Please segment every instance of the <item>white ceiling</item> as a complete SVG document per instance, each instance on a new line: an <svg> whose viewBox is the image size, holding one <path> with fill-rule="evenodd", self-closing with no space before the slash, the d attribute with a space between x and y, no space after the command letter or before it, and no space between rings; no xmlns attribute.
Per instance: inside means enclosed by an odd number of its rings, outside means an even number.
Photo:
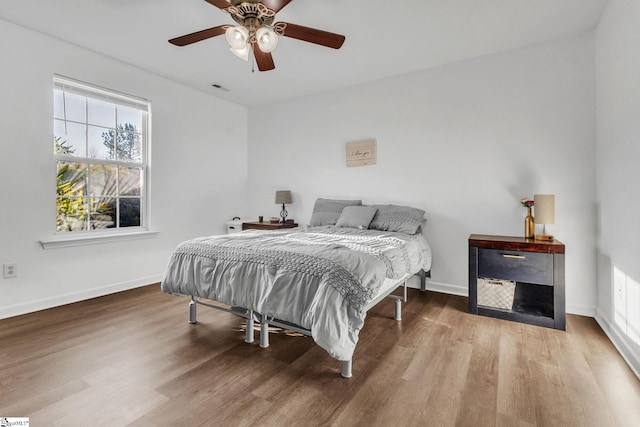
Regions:
<svg viewBox="0 0 640 427"><path fill-rule="evenodd" d="M257 106L419 70L451 62L583 32L595 27L608 0L294 0L277 14L276 19L346 35L346 42L339 51L284 37L273 55L276 67L273 71L251 73L251 65L230 53L223 35L184 47L177 47L167 43L168 39L218 25L234 23L229 15L202 0L0 0L0 18L126 62L186 85L247 106ZM222 85L228 92L210 87L214 83Z"/></svg>

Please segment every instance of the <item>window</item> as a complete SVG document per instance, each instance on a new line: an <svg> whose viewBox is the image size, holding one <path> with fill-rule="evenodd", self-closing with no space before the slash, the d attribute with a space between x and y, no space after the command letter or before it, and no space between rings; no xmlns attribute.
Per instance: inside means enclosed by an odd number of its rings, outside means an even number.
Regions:
<svg viewBox="0 0 640 427"><path fill-rule="evenodd" d="M53 157L56 164L56 233L89 232L96 230L146 228L148 215L146 183L148 158L150 105L148 101L58 76L54 76Z"/></svg>

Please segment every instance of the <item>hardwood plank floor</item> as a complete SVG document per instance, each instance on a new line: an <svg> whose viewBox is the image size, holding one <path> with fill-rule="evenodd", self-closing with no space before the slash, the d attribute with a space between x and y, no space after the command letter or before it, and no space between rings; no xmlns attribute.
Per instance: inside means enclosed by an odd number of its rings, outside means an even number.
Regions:
<svg viewBox="0 0 640 427"><path fill-rule="evenodd" d="M301 425L370 426L640 426L640 383L593 319L569 315L565 332L467 314L467 298L410 289L401 323L392 319L393 301L384 301L369 312L355 354L352 379L340 378L340 365L308 337L288 336L280 330L270 335L271 347L260 349L257 328L255 344L244 343L243 318L199 306L197 325L187 324L188 300L162 294L158 284L137 289L0 321L0 416L30 417L31 426L199 426L225 425L296 426Z"/></svg>

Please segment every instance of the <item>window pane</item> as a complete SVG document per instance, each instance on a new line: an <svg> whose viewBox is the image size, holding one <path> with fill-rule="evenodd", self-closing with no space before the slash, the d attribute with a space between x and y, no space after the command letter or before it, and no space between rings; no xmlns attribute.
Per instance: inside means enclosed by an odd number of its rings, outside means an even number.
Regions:
<svg viewBox="0 0 640 427"><path fill-rule="evenodd" d="M134 130L134 128L136 132L141 132L142 126L143 115L142 111L121 106L117 106L117 124L118 128L122 128L126 129L126 125L132 126L132 129L127 130Z"/></svg>
<svg viewBox="0 0 640 427"><path fill-rule="evenodd" d="M54 110L53 114L54 118L64 119L64 107L63 92L58 89L54 89L53 104Z"/></svg>
<svg viewBox="0 0 640 427"><path fill-rule="evenodd" d="M66 114L66 120L74 121L83 123L86 122L86 97L79 95L71 93L66 92L63 97L64 103L64 110Z"/></svg>
<svg viewBox="0 0 640 427"><path fill-rule="evenodd" d="M66 232L86 230L87 228L86 213L86 208L83 197L57 197L56 202L57 215L56 218L56 232Z"/></svg>
<svg viewBox="0 0 640 427"><path fill-rule="evenodd" d="M90 229L97 229L114 228L116 225L115 221L116 213L116 199L112 198L91 198L91 206Z"/></svg>
<svg viewBox="0 0 640 427"><path fill-rule="evenodd" d="M109 129L102 127L90 126L88 127L89 149L89 157L100 159L114 159L114 140L115 130Z"/></svg>
<svg viewBox="0 0 640 427"><path fill-rule="evenodd" d="M97 196L117 196L117 166L109 165L91 165L90 168L89 190L92 197Z"/></svg>
<svg viewBox="0 0 640 427"><path fill-rule="evenodd" d="M129 196L140 196L141 192L142 180L141 181L142 173L141 168L133 168L119 167L119 187L120 195Z"/></svg>
<svg viewBox="0 0 640 427"><path fill-rule="evenodd" d="M141 204L139 198L121 198L119 207L120 211L119 226L122 227L140 226L140 208Z"/></svg>
<svg viewBox="0 0 640 427"><path fill-rule="evenodd" d="M65 123L61 120L53 120L53 153L56 154L66 155L80 157L86 157L86 150L84 126L76 123L68 123L67 125L70 130L68 133L65 127Z"/></svg>
<svg viewBox="0 0 640 427"><path fill-rule="evenodd" d="M66 133L65 122L61 120L54 120L53 123L53 130L54 138L64 138L66 141Z"/></svg>
<svg viewBox="0 0 640 427"><path fill-rule="evenodd" d="M87 181L87 165L82 163L72 162L57 162L57 195L65 197L80 197L86 195Z"/></svg>
<svg viewBox="0 0 640 427"><path fill-rule="evenodd" d="M115 105L104 101L88 98L88 123L90 124L113 128L115 125Z"/></svg>
<svg viewBox="0 0 640 427"><path fill-rule="evenodd" d="M59 120L54 120L53 127L53 138L54 142L53 153L56 154L60 153L64 154L65 150L67 153L73 147L70 147L66 138L65 123ZM63 145L67 148L59 148L57 147Z"/></svg>
<svg viewBox="0 0 640 427"><path fill-rule="evenodd" d="M65 145L70 154L72 151L74 156L82 157L86 157L86 126L82 124L67 122L65 127L64 122L54 120L54 137L66 141Z"/></svg>
<svg viewBox="0 0 640 427"><path fill-rule="evenodd" d="M127 132L122 132L120 129L117 134L117 160L139 162L141 161L140 144L140 135L138 134Z"/></svg>

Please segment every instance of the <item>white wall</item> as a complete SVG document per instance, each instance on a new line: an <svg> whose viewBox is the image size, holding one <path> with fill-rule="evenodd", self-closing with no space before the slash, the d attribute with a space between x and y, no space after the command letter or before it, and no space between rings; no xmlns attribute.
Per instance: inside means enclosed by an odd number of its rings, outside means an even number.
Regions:
<svg viewBox="0 0 640 427"><path fill-rule="evenodd" d="M628 338L616 324L614 312L614 280L617 269L618 280L625 280L628 286L629 311L621 314L635 319L636 328L640 327L640 220L640 167L640 62L640 3L635 0L610 0L597 29L596 49L597 101L597 170L598 242L598 294L597 319L636 372L640 376L640 346Z"/></svg>
<svg viewBox="0 0 640 427"><path fill-rule="evenodd" d="M0 211L0 262L18 262L19 278L0 280L0 317L11 315L158 280L171 250L181 241L192 236L223 232L224 221L237 214L277 216L280 209L273 202L274 190L290 188L294 193L294 203L288 207L290 216L306 224L316 197L361 197L367 203L384 202L413 205L427 210L428 221L425 232L434 249L433 281L447 291L467 294L467 239L470 233L521 235L525 210L518 204L519 197L548 192L557 194L556 223L550 231L567 244L567 307L570 312L592 314L596 303L595 271L594 90L593 34L588 34L516 50L252 110L194 91L133 67L0 20L1 52L4 64L0 72L3 97L0 103L0 121L5 129L0 160L0 180L4 197ZM150 99L153 111L152 186L152 227L161 233L155 238L69 249L43 250L37 241L52 234L54 205L53 166L51 159L51 77L56 73ZM378 140L378 165L369 167L345 168L344 143L371 137Z"/></svg>
<svg viewBox="0 0 640 427"><path fill-rule="evenodd" d="M247 109L174 83L139 69L0 20L0 126L2 133L0 156L0 178L2 198L0 202L0 263L18 262L18 278L0 280L0 318L18 314L123 289L159 281L171 252L179 242L191 237L224 232L224 221L244 209L247 174ZM151 226L160 233L152 238L63 249L43 250L38 241L53 235L55 228L55 166L52 160L52 78L55 73L149 99L152 103Z"/></svg>
<svg viewBox="0 0 640 427"><path fill-rule="evenodd" d="M593 32L579 36L470 60L293 101L249 110L249 215L277 216L279 211L273 200L276 189L292 189L295 202L288 208L290 217L307 224L316 197L362 198L365 203L385 202L412 205L426 210L428 219L425 231L434 251L432 277L440 289L467 294L467 240L470 234L523 235L525 211L518 199L538 193L556 194L556 224L549 230L566 245L567 310L592 316L596 305L594 139L594 47ZM345 168L345 143L374 137L378 144L378 165L366 167Z"/></svg>

